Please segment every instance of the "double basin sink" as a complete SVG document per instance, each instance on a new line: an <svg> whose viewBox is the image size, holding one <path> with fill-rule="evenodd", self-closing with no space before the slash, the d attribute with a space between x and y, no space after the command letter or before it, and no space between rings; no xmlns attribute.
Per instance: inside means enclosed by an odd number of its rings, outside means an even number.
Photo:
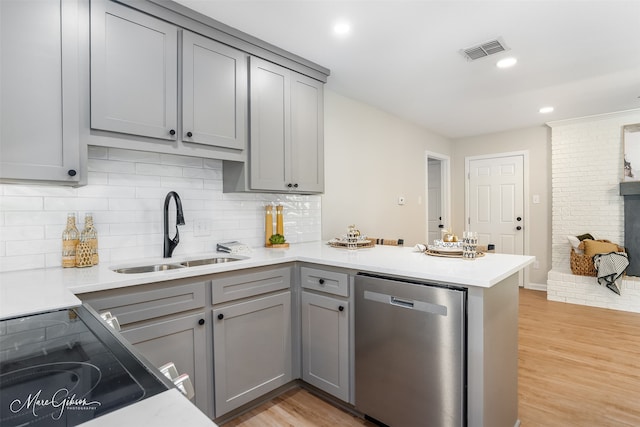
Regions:
<svg viewBox="0 0 640 427"><path fill-rule="evenodd" d="M171 263L162 263L118 268L114 268L113 271L117 273L128 274L144 273L165 271L177 269L207 265L217 264L231 262L246 259L242 257L218 256L191 260L186 260L181 262Z"/></svg>

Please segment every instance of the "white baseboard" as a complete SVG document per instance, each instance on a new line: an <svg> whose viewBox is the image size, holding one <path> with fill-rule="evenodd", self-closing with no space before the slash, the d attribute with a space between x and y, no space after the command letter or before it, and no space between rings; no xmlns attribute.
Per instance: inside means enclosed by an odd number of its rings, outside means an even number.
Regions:
<svg viewBox="0 0 640 427"><path fill-rule="evenodd" d="M531 282L524 286L525 289L529 289L539 291L547 291L547 284L533 283Z"/></svg>

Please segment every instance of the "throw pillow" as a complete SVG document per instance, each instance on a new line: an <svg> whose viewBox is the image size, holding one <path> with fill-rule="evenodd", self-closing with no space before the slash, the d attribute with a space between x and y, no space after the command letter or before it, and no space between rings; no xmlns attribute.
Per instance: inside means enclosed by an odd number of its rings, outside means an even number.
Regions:
<svg viewBox="0 0 640 427"><path fill-rule="evenodd" d="M579 249L580 241L576 236L567 236L569 242L577 254L583 254L584 252L580 247Z"/></svg>
<svg viewBox="0 0 640 427"><path fill-rule="evenodd" d="M590 240L588 239L583 241L585 255L592 257L596 254L604 253L617 252L619 247L613 243Z"/></svg>

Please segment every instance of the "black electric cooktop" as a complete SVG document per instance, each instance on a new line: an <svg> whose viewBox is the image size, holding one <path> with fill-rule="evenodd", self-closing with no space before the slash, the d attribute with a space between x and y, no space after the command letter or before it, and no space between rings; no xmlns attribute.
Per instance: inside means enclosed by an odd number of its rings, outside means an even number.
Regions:
<svg viewBox="0 0 640 427"><path fill-rule="evenodd" d="M0 426L75 426L169 389L168 383L152 367L148 367L131 352L130 346L114 335L89 309L82 307L45 313L0 321Z"/></svg>

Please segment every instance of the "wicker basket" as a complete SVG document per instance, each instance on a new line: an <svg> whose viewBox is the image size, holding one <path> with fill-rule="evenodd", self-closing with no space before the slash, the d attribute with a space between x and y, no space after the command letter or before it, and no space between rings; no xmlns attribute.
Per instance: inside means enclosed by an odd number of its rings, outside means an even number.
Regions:
<svg viewBox="0 0 640 427"><path fill-rule="evenodd" d="M578 254L573 247L571 247L570 260L570 264L572 273L576 275L587 276L597 276L597 271L594 265L593 258L583 254ZM625 252L624 248L618 245L618 252ZM603 242L611 243L610 241L606 240L597 240ZM579 247L581 249L585 246L581 243Z"/></svg>

